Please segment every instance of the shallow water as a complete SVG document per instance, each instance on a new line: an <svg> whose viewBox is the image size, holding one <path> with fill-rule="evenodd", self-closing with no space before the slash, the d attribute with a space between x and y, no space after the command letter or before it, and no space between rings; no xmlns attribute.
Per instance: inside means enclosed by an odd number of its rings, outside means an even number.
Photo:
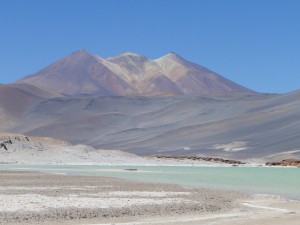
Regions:
<svg viewBox="0 0 300 225"><path fill-rule="evenodd" d="M0 170L19 170L38 171L56 173L62 173L72 175L85 175L100 176L115 177L134 180L151 182L179 184L184 186L197 187L207 187L211 188L241 191L252 194L258 193L263 194L271 194L280 195L290 199L300 200L300 168L250 167L190 167L186 166L182 167L178 166L108 166L86 165L0 165ZM124 169L138 169L136 170L126 170Z"/></svg>

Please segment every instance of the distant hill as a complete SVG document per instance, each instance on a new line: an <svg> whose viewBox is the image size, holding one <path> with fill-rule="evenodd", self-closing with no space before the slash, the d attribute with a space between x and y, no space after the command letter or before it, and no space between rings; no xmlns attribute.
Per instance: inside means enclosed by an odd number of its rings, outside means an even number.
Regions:
<svg viewBox="0 0 300 225"><path fill-rule="evenodd" d="M115 57L103 58L91 54L84 50L79 50L55 62L43 69L35 73L15 82L16 83L25 83L48 89L62 94L71 95L78 95L82 94L106 96L146 95L150 96L164 95L196 95L217 92L250 92L252 91L229 80L206 68L188 61L174 53L170 53L156 60L152 60L144 56L132 53L125 53Z"/></svg>
<svg viewBox="0 0 300 225"><path fill-rule="evenodd" d="M12 126L20 121L23 114L33 103L38 101L38 100L58 97L62 97L62 95L45 89L38 88L34 86L27 84L12 84L10 85L0 85L0 127L3 129L7 127L11 127Z"/></svg>

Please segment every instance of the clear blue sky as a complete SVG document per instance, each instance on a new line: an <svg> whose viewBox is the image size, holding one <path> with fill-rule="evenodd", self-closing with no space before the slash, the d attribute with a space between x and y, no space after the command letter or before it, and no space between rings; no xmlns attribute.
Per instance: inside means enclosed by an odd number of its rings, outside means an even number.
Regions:
<svg viewBox="0 0 300 225"><path fill-rule="evenodd" d="M58 59L79 49L85 49L94 54L104 57L112 56L128 51L144 55L150 58L157 58L172 51L191 61L204 66L242 85L260 92L276 92L281 93L291 91L300 88L300 0L294 0L157 0L25 0L0 0L0 83L9 83L38 70Z"/></svg>

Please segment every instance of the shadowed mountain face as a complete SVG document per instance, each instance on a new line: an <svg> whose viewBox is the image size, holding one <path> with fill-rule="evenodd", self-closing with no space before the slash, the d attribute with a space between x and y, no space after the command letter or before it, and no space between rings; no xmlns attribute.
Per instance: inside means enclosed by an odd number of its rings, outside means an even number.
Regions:
<svg viewBox="0 0 300 225"><path fill-rule="evenodd" d="M49 98L62 97L62 95L53 92L48 90L38 88L31 85L25 84L12 84L10 85L0 85L0 127L3 129L7 127L11 127L12 126L20 121L23 114L31 105L39 100Z"/></svg>
<svg viewBox="0 0 300 225"><path fill-rule="evenodd" d="M126 53L113 57L105 59L91 54L82 49L57 61L43 69L14 83L25 83L45 88L60 93L68 95L75 95L84 94L106 96L145 95L196 95L217 92L250 92L252 91L235 83L201 66L187 61L174 53L170 53L156 60L152 60L144 56L131 53Z"/></svg>
<svg viewBox="0 0 300 225"><path fill-rule="evenodd" d="M279 160L285 158L300 157L300 91L280 95L249 93L239 93L233 92L199 96L149 97L134 96L128 97L109 96L103 97L74 97L54 98L42 100L32 105L23 113L22 119L17 125L2 130L9 132L25 133L26 135L59 137L74 143L84 143L103 149L112 149L123 150L143 155L161 154L176 155L193 155L243 159Z"/></svg>

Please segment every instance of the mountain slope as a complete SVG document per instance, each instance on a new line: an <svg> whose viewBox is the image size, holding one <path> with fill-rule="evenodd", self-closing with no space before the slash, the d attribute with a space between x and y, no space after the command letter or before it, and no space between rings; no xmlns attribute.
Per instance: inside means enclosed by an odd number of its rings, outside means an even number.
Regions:
<svg viewBox="0 0 300 225"><path fill-rule="evenodd" d="M187 61L174 53L169 54L156 60L152 60L144 56L132 53L126 53L105 59L91 54L83 50L79 50L55 62L43 69L14 83L25 83L49 89L67 95L76 95L83 94L107 96L144 95L157 95L157 93L173 93L177 95L194 95L218 92L230 92L234 91L243 92L250 92L252 91L239 85L203 67Z"/></svg>
<svg viewBox="0 0 300 225"><path fill-rule="evenodd" d="M170 53L154 61L162 68L163 73L167 76L181 89L183 93L192 95L199 94L204 94L216 92L229 92L233 91L238 92L249 92L252 91L235 83L211 71L206 68L196 64L187 61L178 55L174 53Z"/></svg>
<svg viewBox="0 0 300 225"><path fill-rule="evenodd" d="M83 50L80 50L57 61L36 73L26 77L16 82L17 83L26 83L34 85L38 87L43 87L60 93L69 95L84 94L111 95L121 95L127 92L131 93L133 91L131 87L101 63L101 59Z"/></svg>
<svg viewBox="0 0 300 225"><path fill-rule="evenodd" d="M25 84L13 84L11 85L0 85L0 128L3 129L10 127L19 122L24 112L35 102L42 99L50 98L63 97L59 94L45 89L41 89L31 85Z"/></svg>
<svg viewBox="0 0 300 225"><path fill-rule="evenodd" d="M283 158L300 156L300 91L280 95L249 93L233 93L199 96L195 97L187 96L165 97L142 97L138 96L126 97L77 97L57 98L41 101L31 107L24 113L22 122L7 131L24 133L28 135L35 135L61 137L75 144L80 143L88 144L98 148L123 150L143 155L161 154L180 155L195 155L236 159L252 159L279 160Z"/></svg>

